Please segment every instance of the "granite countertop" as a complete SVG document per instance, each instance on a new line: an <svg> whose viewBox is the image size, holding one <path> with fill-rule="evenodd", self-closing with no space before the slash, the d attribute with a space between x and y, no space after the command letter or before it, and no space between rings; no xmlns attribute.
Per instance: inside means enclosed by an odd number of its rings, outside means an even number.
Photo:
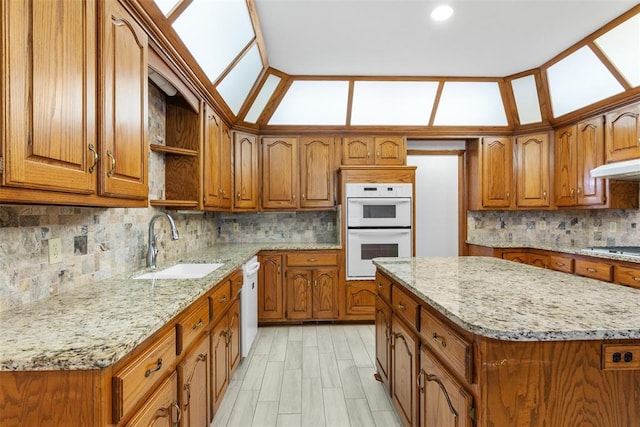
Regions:
<svg viewBox="0 0 640 427"><path fill-rule="evenodd" d="M612 253L605 253L593 252L586 250L590 247L574 247L540 243L530 243L524 244L499 242L488 242L467 240L466 243L469 244L499 249L520 248L536 249L573 254L605 259L609 259L619 261L623 261L635 263L640 263L640 258L636 257L632 257L624 255Z"/></svg>
<svg viewBox="0 0 640 427"><path fill-rule="evenodd" d="M462 328L480 336L502 340L519 341L583 340L602 339L640 339L640 291L636 289L490 257L451 257L447 258L380 258L373 260L377 267L388 274L406 288Z"/></svg>
<svg viewBox="0 0 640 427"><path fill-rule="evenodd" d="M11 310L0 312L0 329L4 333L0 350L0 371L77 369L82 370L104 368L115 363L208 291L226 276L236 270L261 250L320 250L339 249L341 245L316 243L259 243L255 244L223 244L176 261L181 262L216 262L225 263L222 267L201 279L174 280L137 280L132 278L150 270L141 270L99 281L94 284Z"/></svg>

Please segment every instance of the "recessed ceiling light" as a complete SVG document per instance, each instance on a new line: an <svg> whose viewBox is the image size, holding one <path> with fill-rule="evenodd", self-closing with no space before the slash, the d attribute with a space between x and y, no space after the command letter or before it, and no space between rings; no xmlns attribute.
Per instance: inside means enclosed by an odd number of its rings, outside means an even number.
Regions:
<svg viewBox="0 0 640 427"><path fill-rule="evenodd" d="M453 8L447 5L440 5L435 8L431 13L431 19L435 21L444 21L448 19L452 16L454 12Z"/></svg>

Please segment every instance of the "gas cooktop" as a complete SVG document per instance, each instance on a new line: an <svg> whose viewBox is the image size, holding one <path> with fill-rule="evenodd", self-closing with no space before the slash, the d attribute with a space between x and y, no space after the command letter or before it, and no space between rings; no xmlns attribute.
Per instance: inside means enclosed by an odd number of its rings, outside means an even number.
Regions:
<svg viewBox="0 0 640 427"><path fill-rule="evenodd" d="M592 247L584 249L583 251L588 252L602 253L615 254L621 255L628 256L640 257L640 246L604 246L602 247Z"/></svg>

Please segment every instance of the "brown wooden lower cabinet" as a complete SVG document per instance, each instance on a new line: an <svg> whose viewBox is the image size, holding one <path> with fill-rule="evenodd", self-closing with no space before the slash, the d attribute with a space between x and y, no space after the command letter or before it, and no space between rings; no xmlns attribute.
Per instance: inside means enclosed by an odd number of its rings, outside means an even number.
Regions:
<svg viewBox="0 0 640 427"><path fill-rule="evenodd" d="M376 307L376 298L375 283L372 281L348 281L345 286L345 318L352 320L368 320L373 319Z"/></svg>
<svg viewBox="0 0 640 427"><path fill-rule="evenodd" d="M211 372L211 414L214 415L220 404L232 375L240 360L240 335L239 331L240 311L240 302L236 298L231 304L227 313L221 317L213 327L210 334Z"/></svg>
<svg viewBox="0 0 640 427"><path fill-rule="evenodd" d="M505 341L473 334L455 324L403 286L392 282L391 289L392 306L388 306L381 297L377 299L376 322L376 366L379 379L384 382L386 364L389 392L404 427L576 427L581 426L604 427L639 426L640 404L637 397L640 389L640 364L634 360L640 357L640 340L538 341ZM403 306L409 297L420 305L418 324L396 315L397 304L392 300L399 295ZM391 316L391 340L387 340L388 312ZM384 283L390 279L378 272L377 282ZM384 286L379 290L386 294Z"/></svg>
<svg viewBox="0 0 640 427"><path fill-rule="evenodd" d="M159 427L173 427L179 423L181 418L181 413L178 402L177 389L177 374L175 371L171 376L162 383L145 403L133 416L126 424L127 427L146 427L150 426Z"/></svg>
<svg viewBox="0 0 640 427"><path fill-rule="evenodd" d="M199 427L206 426L210 423L209 410L209 369L210 357L208 336L204 335L200 340L193 350L189 352L178 366L178 378L180 395L180 406L182 417L182 427Z"/></svg>
<svg viewBox="0 0 640 427"><path fill-rule="evenodd" d="M284 272L283 267L283 254L279 253L268 253L259 255L260 269L258 275L258 318L259 322L284 320L284 304L283 293L284 289L283 276Z"/></svg>

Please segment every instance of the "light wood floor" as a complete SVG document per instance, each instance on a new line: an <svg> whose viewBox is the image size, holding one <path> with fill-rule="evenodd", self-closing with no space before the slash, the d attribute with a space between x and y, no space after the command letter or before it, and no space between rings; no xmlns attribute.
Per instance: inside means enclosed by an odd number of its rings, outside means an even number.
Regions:
<svg viewBox="0 0 640 427"><path fill-rule="evenodd" d="M375 352L374 325L306 325L295 326L261 327L248 357L242 361L232 379L212 424L213 427L230 426L246 427L251 426L329 426L400 427L400 423L382 384L374 380Z"/></svg>

